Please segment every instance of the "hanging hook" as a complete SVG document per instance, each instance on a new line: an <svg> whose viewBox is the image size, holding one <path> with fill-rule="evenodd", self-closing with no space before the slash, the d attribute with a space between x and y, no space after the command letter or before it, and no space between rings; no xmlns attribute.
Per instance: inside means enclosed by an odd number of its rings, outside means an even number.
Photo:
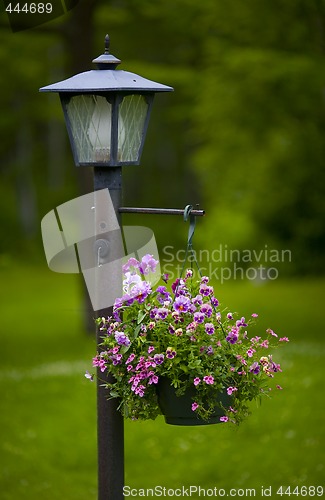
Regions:
<svg viewBox="0 0 325 500"><path fill-rule="evenodd" d="M195 230L196 219L195 216L191 213L193 209L193 205L187 205L184 210L184 219L185 223L189 217L190 222L190 225L188 235L188 239L187 243L190 248L192 247L192 241Z"/></svg>

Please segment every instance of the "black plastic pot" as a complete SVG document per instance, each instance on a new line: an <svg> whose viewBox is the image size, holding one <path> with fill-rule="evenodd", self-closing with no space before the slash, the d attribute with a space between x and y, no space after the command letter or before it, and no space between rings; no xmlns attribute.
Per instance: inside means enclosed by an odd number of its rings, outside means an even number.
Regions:
<svg viewBox="0 0 325 500"><path fill-rule="evenodd" d="M225 392L216 392L215 398L216 400L216 406L213 415L207 420L200 419L194 410L192 410L192 404L195 399L196 391L195 387L188 388L182 396L176 396L176 389L171 385L171 381L166 377L160 377L159 381L157 385L158 402L167 424L188 426L207 425L220 423L220 417L224 415L224 411L218 405L219 401L225 408L231 405L231 397Z"/></svg>

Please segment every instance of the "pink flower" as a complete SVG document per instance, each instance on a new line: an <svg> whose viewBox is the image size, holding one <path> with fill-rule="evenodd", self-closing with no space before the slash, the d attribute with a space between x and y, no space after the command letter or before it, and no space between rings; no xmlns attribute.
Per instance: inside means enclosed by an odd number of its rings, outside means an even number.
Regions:
<svg viewBox="0 0 325 500"><path fill-rule="evenodd" d="M192 411L196 411L196 409L200 406L195 402L193 403L192 404L192 408L191 406L192 410Z"/></svg>
<svg viewBox="0 0 325 500"><path fill-rule="evenodd" d="M127 360L125 364L128 364L132 362L135 358L135 354L132 353Z"/></svg>
<svg viewBox="0 0 325 500"><path fill-rule="evenodd" d="M232 393L237 391L238 390L237 387L228 387L227 389L227 393L228 395L232 395Z"/></svg>
<svg viewBox="0 0 325 500"><path fill-rule="evenodd" d="M213 376L209 375L208 376L204 376L203 379L206 384L211 385L214 383L214 379Z"/></svg>
<svg viewBox="0 0 325 500"><path fill-rule="evenodd" d="M283 389L280 385L276 385L276 388L279 390L283 390Z"/></svg>
<svg viewBox="0 0 325 500"><path fill-rule="evenodd" d="M289 341L288 337L283 337L279 339L279 342L289 342Z"/></svg>
<svg viewBox="0 0 325 500"><path fill-rule="evenodd" d="M197 377L195 378L194 379L194 385L197 386L201 381L202 380L198 377Z"/></svg>
<svg viewBox="0 0 325 500"><path fill-rule="evenodd" d="M226 416L221 416L220 418L220 422L228 422L229 418Z"/></svg>
<svg viewBox="0 0 325 500"><path fill-rule="evenodd" d="M248 357L252 357L253 355L253 354L257 351L251 348L249 348L246 352L248 356Z"/></svg>
<svg viewBox="0 0 325 500"><path fill-rule="evenodd" d="M269 328L269 329L266 330L266 332L275 337L279 337L278 336L273 330Z"/></svg>
<svg viewBox="0 0 325 500"><path fill-rule="evenodd" d="M149 354L155 350L156 349L152 346L149 346L148 350L148 354Z"/></svg>
<svg viewBox="0 0 325 500"><path fill-rule="evenodd" d="M258 314L254 313L251 315L253 318L257 318L258 316Z"/></svg>
<svg viewBox="0 0 325 500"><path fill-rule="evenodd" d="M106 360L96 357L94 358L93 359L93 364L94 368L95 366L100 368L101 372L104 372L106 370L105 361Z"/></svg>

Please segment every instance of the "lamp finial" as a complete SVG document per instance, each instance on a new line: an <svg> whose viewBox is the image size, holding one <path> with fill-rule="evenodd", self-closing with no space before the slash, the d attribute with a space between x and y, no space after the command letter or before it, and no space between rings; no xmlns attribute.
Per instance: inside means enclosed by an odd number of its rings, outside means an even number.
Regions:
<svg viewBox="0 0 325 500"><path fill-rule="evenodd" d="M110 38L108 34L106 34L105 39L105 54L109 54Z"/></svg>
<svg viewBox="0 0 325 500"><path fill-rule="evenodd" d="M105 39L105 50L104 54L101 55L92 61L93 63L97 64L97 68L101 70L115 70L118 65L121 61L113 55L111 55L109 51L110 43L110 38L108 34L106 34Z"/></svg>

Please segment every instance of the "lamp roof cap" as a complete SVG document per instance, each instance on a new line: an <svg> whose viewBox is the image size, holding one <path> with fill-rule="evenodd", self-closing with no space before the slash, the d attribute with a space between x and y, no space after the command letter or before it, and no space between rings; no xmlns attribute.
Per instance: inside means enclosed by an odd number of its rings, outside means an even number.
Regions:
<svg viewBox="0 0 325 500"><path fill-rule="evenodd" d="M121 61L109 53L109 35L105 36L105 52L91 62L97 64L97 69L80 73L62 81L40 88L40 92L79 93L108 92L126 91L137 92L164 92L173 91L173 88L147 79L133 73L121 70L116 70L117 66Z"/></svg>

